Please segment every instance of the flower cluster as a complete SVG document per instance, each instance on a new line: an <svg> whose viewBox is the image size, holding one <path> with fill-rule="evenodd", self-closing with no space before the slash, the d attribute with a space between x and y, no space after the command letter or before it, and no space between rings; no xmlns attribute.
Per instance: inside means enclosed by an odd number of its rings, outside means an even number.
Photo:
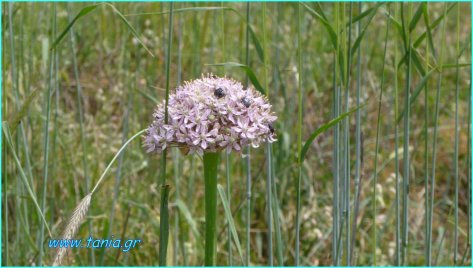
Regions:
<svg viewBox="0 0 473 268"><path fill-rule="evenodd" d="M148 152L160 152L169 146L177 146L187 153L197 153L201 155L206 151L214 152L225 149L229 154L232 150L239 152L246 146L250 144L254 147L258 147L261 142L275 142L275 132L272 124L277 118L271 111L271 106L266 98L258 92L251 88L245 89L242 84L231 79L218 77L211 74L187 83L177 88L174 93L169 95L167 124L166 122L164 102L158 105L153 115L154 121L148 128L144 138L144 144Z"/></svg>

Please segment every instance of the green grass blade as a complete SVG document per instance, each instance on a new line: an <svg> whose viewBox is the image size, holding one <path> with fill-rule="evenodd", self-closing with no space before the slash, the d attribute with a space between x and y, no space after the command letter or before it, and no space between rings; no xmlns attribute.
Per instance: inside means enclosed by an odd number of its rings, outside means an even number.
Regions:
<svg viewBox="0 0 473 268"><path fill-rule="evenodd" d="M430 30L432 30L434 29L442 22L458 3L454 3L456 2L452 3L442 15L435 20L434 20L430 26ZM418 47L426 37L428 33L425 31L414 41L413 45L414 47Z"/></svg>
<svg viewBox="0 0 473 268"><path fill-rule="evenodd" d="M44 136L43 169L42 198L40 203L41 211L45 211L46 203L47 188L48 184L49 168L49 149L50 137L49 132L51 109L51 94L53 86L54 68L54 53L50 53L49 58L49 72L48 87L45 94L44 107L45 107L44 116L46 119L44 126ZM39 240L38 244L39 250L38 261L38 265L42 266L43 257L44 231L44 220L40 226ZM56 14L54 14L53 19L54 21L56 18Z"/></svg>
<svg viewBox="0 0 473 268"><path fill-rule="evenodd" d="M360 109L364 107L367 104L362 105L354 108L347 112L342 114L336 118L333 119L321 126L311 134L307 140L305 142L302 148L300 155L301 162L303 162L312 142L322 133L323 133L344 119L348 116Z"/></svg>
<svg viewBox="0 0 473 268"><path fill-rule="evenodd" d="M95 193L101 183L105 177L105 176L115 161L120 155L122 151L126 148L129 143L135 139L140 136L148 130L146 129L142 129L136 133L123 144L109 163L102 174L97 182L91 192L91 194Z"/></svg>
<svg viewBox="0 0 473 268"><path fill-rule="evenodd" d="M428 133L429 121L428 90L428 84L426 81L424 89L424 103L425 107L424 116L424 136L425 140L424 157L424 176L425 206L425 221L424 234L425 236L424 241L427 246L428 241L429 232L428 227L429 213L429 190L428 186L429 181L428 164L428 154L429 144ZM429 49L433 48L433 43L428 42L426 46L426 69L429 70ZM428 12L428 3L426 3L423 8L424 20L429 32L428 20L425 19ZM425 247L425 262L427 266L428 253L427 247L426 245ZM434 53L434 51L431 52Z"/></svg>
<svg viewBox="0 0 473 268"><path fill-rule="evenodd" d="M261 84L258 80L252 69L248 66L240 63L232 62L224 62L226 63L206 64L206 66L213 66L232 67L236 67L240 68L244 70L249 79L255 87L255 89L259 91L261 94L265 95L266 93Z"/></svg>
<svg viewBox="0 0 473 268"><path fill-rule="evenodd" d="M411 32L414 30L422 15L423 14L424 6L427 3L420 3L416 11L409 24L409 32Z"/></svg>
<svg viewBox="0 0 473 268"><path fill-rule="evenodd" d="M70 34L70 44L72 53L71 54L73 68L74 74L74 78L76 82L76 103L78 112L78 116L80 133L80 140L82 152L82 159L81 159L84 177L85 179L85 186L87 193L90 189L89 165L87 161L88 149L86 141L86 136L84 124L84 111L82 105L82 88L80 79L79 70L76 54L76 37L74 29L71 23L71 26L68 31ZM68 3L67 9L68 17L69 21L72 21L70 9L70 5ZM95 265L95 256L94 252L90 252L90 257L93 265ZM92 232L92 224L89 220L88 224L89 232ZM89 211L86 213L90 213Z"/></svg>
<svg viewBox="0 0 473 268"><path fill-rule="evenodd" d="M79 12L60 35L54 41L50 48L51 50L56 49L57 46L72 27L78 20L91 12L101 5L109 6L114 12L125 24L130 30L137 39L138 41L151 56L155 57L154 55L148 48L141 39L139 35L134 28L125 17L122 13L117 10L112 4L108 3L100 3L89 6L85 7L79 11Z"/></svg>
<svg viewBox="0 0 473 268"><path fill-rule="evenodd" d="M20 177L26 188L28 192L29 196L33 202L42 221L47 230L50 237L52 237L52 234L42 211L37 201L37 199L33 191L31 186L29 185L27 177L21 165L21 163L19 159L14 150L14 148L11 137L8 124L5 122L3 122L2 127L5 139L10 150L12 154L14 160L20 173Z"/></svg>
<svg viewBox="0 0 473 268"><path fill-rule="evenodd" d="M323 15L320 14L316 11L310 7L306 4L301 2L300 5L301 5L309 11L309 13L313 15L318 21L320 21L328 33L330 37L331 42L334 48L336 48L338 43L338 37L336 33L333 28Z"/></svg>
<svg viewBox="0 0 473 268"><path fill-rule="evenodd" d="M11 126L11 133L14 134L18 126L22 121L23 119L27 114L30 107L32 103L36 98L42 90L40 89L43 89L39 87L35 89L28 95L28 96L23 103L19 111L16 113L10 116L10 118L7 123Z"/></svg>
<svg viewBox="0 0 473 268"><path fill-rule="evenodd" d="M355 194L354 209L352 225L351 243L352 245L349 253L351 262L347 263L347 265L357 265L353 260L353 254L355 246L355 242L357 229L357 222L359 210L360 187L360 183L362 160L361 133L361 112L359 108L356 112L356 119L355 142ZM356 81L356 105L360 107L361 87L361 39L357 51ZM360 36L361 32L361 21L358 21L357 26L357 36ZM360 1L358 4L358 11L362 14L367 12L362 12L362 4Z"/></svg>
<svg viewBox="0 0 473 268"><path fill-rule="evenodd" d="M154 55L144 43L141 39L139 35L132 25L130 23L121 12L112 5L108 3L103 3L106 5L110 6L115 13L125 24L137 39L138 41L149 54L153 57L155 57ZM171 11L171 15L172 17L172 13Z"/></svg>
<svg viewBox="0 0 473 268"><path fill-rule="evenodd" d="M272 197L272 165L271 144L267 142L266 147L266 162L267 166L266 187L267 218L268 234L267 239L268 261L268 265L273 267L273 230ZM267 49L266 26L266 10L267 8L266 3L262 3L262 22L263 50L266 55ZM263 74L263 78L266 96L270 97L269 96L269 91L267 69L269 66L268 61L268 57L264 58Z"/></svg>
<svg viewBox="0 0 473 268"><path fill-rule="evenodd" d="M381 112L383 93L385 77L385 67L387 51L388 37L389 35L390 21L391 20L387 19L385 40L383 57L383 61L381 74L380 91L378 103L378 109L376 129L375 155L374 166L373 192L372 202L373 202L373 229L372 235L373 253L373 266L377 265L377 230L376 231L377 226L376 222L377 212L377 195L378 161L379 141L379 137L381 122ZM389 9L388 13L390 13L390 7L387 8Z"/></svg>
<svg viewBox="0 0 473 268"><path fill-rule="evenodd" d="M456 26L457 33L456 38L456 59L457 65L455 75L455 130L454 153L453 163L454 167L454 175L455 179L454 186L455 190L454 199L454 257L453 262L456 267L458 260L458 240L459 218L459 172L458 168L459 146L459 128L458 124L459 118L459 66L458 66L460 55L460 5L457 3Z"/></svg>
<svg viewBox="0 0 473 268"><path fill-rule="evenodd" d="M425 76L424 75L417 85L413 91L410 97L410 104L411 106L415 102L419 95L422 90L423 89L424 89L430 77L436 70L435 69L431 69ZM404 116L405 112L405 110L406 109L402 110L396 121L399 122L401 121Z"/></svg>
<svg viewBox="0 0 473 268"><path fill-rule="evenodd" d="M85 7L79 11L79 12L72 20L61 34L57 37L53 43L50 48L51 50L56 48L56 47L70 30L77 20L91 12L99 6L102 4L95 4L90 6Z"/></svg>
<svg viewBox="0 0 473 268"><path fill-rule="evenodd" d="M369 8L366 10L357 15L352 18L352 22L348 24L353 24L359 22L357 23L361 24L361 20L372 13L373 11L377 10L380 5L385 4L383 3L378 3L373 7ZM347 27L349 26L347 23ZM358 36L360 36L359 34Z"/></svg>
<svg viewBox="0 0 473 268"><path fill-rule="evenodd" d="M298 16L297 31L297 40L298 68L297 66L298 74L298 86L297 90L298 94L298 105L297 142L297 146L299 154L301 154L302 146L302 135L303 113L303 100L302 73L303 71L302 64L302 14L301 5L297 5ZM298 160L298 169L296 185L296 224L295 233L296 238L295 243L295 266L299 266L300 260L300 226L301 194L302 166L302 162L300 157Z"/></svg>
<svg viewBox="0 0 473 268"><path fill-rule="evenodd" d="M246 234L246 256L244 264L247 266L250 266L251 258L251 235L250 231L251 227L251 193L252 189L251 160L251 151L250 146L247 146L246 151L246 163L245 167L246 187L246 202L247 200L245 228ZM247 66L251 65L250 64L249 51L249 34L250 28L246 26L245 45L245 61ZM250 4L251 3L247 2L246 7L246 24L249 25L250 23ZM250 80L247 73L245 86L248 87Z"/></svg>
<svg viewBox="0 0 473 268"><path fill-rule="evenodd" d="M192 12L197 11L232 11L242 19L243 18L242 14L235 9L230 7L226 7L220 6L222 7L198 7L182 8L174 10L174 13ZM262 46L257 37L252 27L248 21L246 21L246 25L247 31L252 40L256 50L257 54L262 62L264 62L264 52ZM129 16L152 15L162 15L171 13L169 11L165 11L161 12L148 12L144 13L126 14L124 16Z"/></svg>
<svg viewBox="0 0 473 268"><path fill-rule="evenodd" d="M402 260L401 265L407 265L408 243L409 226L408 225L409 179L410 166L409 151L410 119L410 113L411 103L410 105L411 70L412 56L411 35L412 34L408 33L408 39L406 49L408 49L408 64L406 69L406 73L405 100L404 108L405 112L404 121L404 132L403 171L403 216L402 218L403 222L402 245ZM407 32L405 28L406 27L405 22L403 11L403 4L401 4L401 12L402 20L403 32ZM412 10L412 3L409 3L409 18Z"/></svg>
<svg viewBox="0 0 473 268"><path fill-rule="evenodd" d="M169 197L170 185L161 185L160 215L160 219L159 240L159 266L166 266L167 260L167 254L169 234L169 216L168 203Z"/></svg>
<svg viewBox="0 0 473 268"><path fill-rule="evenodd" d="M398 43L394 41L394 61L393 63L394 71L394 120L393 124L394 124L395 164L395 209L396 213L395 228L395 252L396 250L395 259L395 265L400 267L401 261L401 246L400 242L401 238L401 214L400 209L401 203L400 198L401 192L400 188L399 167L399 154L398 150L399 146L398 129L398 123L396 119L398 115L398 100L399 96L398 91L398 68L396 68L398 60ZM399 13L398 6L400 5L395 4L395 16L397 17Z"/></svg>
<svg viewBox="0 0 473 268"><path fill-rule="evenodd" d="M226 196L224 188L219 184L217 186L219 195L222 202L224 208L225 214L228 224L229 224L232 235L239 254L243 263L244 260L241 247L241 246L235 226L235 225L229 205L228 200Z"/></svg>
<svg viewBox="0 0 473 268"><path fill-rule="evenodd" d="M430 195L429 199L430 203L429 216L428 230L429 234L428 233L427 256L428 256L427 263L430 267L432 264L432 239L433 227L434 205L435 204L434 199L436 176L437 144L438 127L440 95L441 90L442 78L442 71L440 68L437 80L437 84L435 104L434 121L434 127L432 145L432 166L430 186ZM440 46L439 65L442 66L443 60L444 51L445 43L445 35L447 19L444 19L442 27L442 33L441 35ZM446 17L448 10L445 3L444 6L444 16Z"/></svg>
<svg viewBox="0 0 473 268"><path fill-rule="evenodd" d="M201 239L201 237L197 227L197 224L188 208L185 203L182 200L178 199L180 200L176 200L176 205L179 209L182 214L191 228L192 232L198 241L202 240Z"/></svg>
<svg viewBox="0 0 473 268"><path fill-rule="evenodd" d="M426 27L426 33L428 40L428 45L430 50L434 57L435 60L436 56L437 58L435 48L432 35L432 31L429 18L428 5L428 3L427 2L424 6L423 4L423 13L424 23ZM428 58L428 53L426 53L426 57Z"/></svg>
<svg viewBox="0 0 473 268"><path fill-rule="evenodd" d="M161 200L160 213L161 213L159 234L160 238L159 249L159 266L166 266L167 260L167 253L169 234L169 228L168 195L169 187L166 183L166 161L167 149L162 151L161 160L160 180L161 190ZM170 12L168 28L167 44L166 63L165 73L166 77L165 108L165 116L164 120L167 125L168 121L168 104L169 100L170 80L170 64L172 44L173 15L173 4L171 1L170 6Z"/></svg>
<svg viewBox="0 0 473 268"><path fill-rule="evenodd" d="M344 218L346 219L345 232L345 263L348 265L351 261L350 250L351 246L351 242L350 238L351 236L350 232L351 224L350 226L351 212L351 183L350 160L350 138L349 121L347 116L343 121L344 127L344 155L344 178ZM347 75L345 87L345 112L348 112L350 104L349 102L350 88L351 68L352 56L355 52L351 50L352 31L353 3L349 3L349 15L348 42L344 42L344 50L347 54L346 56L347 62L346 66L347 70L346 71Z"/></svg>
<svg viewBox="0 0 473 268"><path fill-rule="evenodd" d="M233 8L227 7L220 7L216 6L214 7L190 7L174 9L172 12L175 14L188 12L197 11L209 11L230 10L234 10ZM170 14L171 12L169 9L168 11L156 12L133 13L131 14L124 14L125 17L132 16L140 16L157 15L161 15Z"/></svg>
<svg viewBox="0 0 473 268"><path fill-rule="evenodd" d="M382 3L378 3L375 7L374 6L371 10L367 15L369 15L368 20L365 26L353 44L353 45L351 48L351 54L353 55L358 48L363 38L370 23L376 14L376 12L381 5L385 3L380 2Z"/></svg>

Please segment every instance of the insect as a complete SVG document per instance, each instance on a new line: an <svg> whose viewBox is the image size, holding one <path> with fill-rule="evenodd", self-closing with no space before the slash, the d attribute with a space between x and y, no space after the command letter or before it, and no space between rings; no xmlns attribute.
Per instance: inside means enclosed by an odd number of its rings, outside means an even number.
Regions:
<svg viewBox="0 0 473 268"><path fill-rule="evenodd" d="M215 89L214 92L214 96L218 98L221 98L225 96L225 93L223 89L219 87Z"/></svg>
<svg viewBox="0 0 473 268"><path fill-rule="evenodd" d="M274 135L275 130L273 125L271 124L272 123L268 124L268 127L272 135L273 133Z"/></svg>
<svg viewBox="0 0 473 268"><path fill-rule="evenodd" d="M241 100L241 101L246 108L248 108L251 104L251 100L249 98L245 97L244 96Z"/></svg>

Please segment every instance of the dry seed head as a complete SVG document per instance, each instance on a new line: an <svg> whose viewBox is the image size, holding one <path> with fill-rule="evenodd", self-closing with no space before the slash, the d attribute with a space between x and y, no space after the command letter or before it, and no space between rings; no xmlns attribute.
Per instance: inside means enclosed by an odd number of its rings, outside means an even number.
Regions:
<svg viewBox="0 0 473 268"><path fill-rule="evenodd" d="M76 233L81 223L85 217L89 208L92 194L89 194L83 198L79 204L75 209L72 215L69 219L65 229L62 236L62 239L72 239ZM64 247L60 247L57 252L56 256L54 260L53 266L57 266L61 265L62 260L67 250L68 249Z"/></svg>

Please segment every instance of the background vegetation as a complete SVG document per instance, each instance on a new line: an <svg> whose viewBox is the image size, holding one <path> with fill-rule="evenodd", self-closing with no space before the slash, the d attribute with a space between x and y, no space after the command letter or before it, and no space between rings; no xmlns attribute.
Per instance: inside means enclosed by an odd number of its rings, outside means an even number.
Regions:
<svg viewBox="0 0 473 268"><path fill-rule="evenodd" d="M55 252L47 247L50 230L54 238L59 237L67 219L81 199L89 192L112 158L127 139L150 123L154 106L164 98L168 68L170 88L209 72L228 76L256 86L256 79L267 94L279 118L276 127L278 141L270 147L252 149L243 156L233 154L221 161L219 183L225 189L239 241L232 241L221 198L219 202L217 264L224 265L295 265L396 265L471 265L471 42L471 3L175 3L170 36L168 31L170 3L126 3L100 4L93 10L90 3L2 3L2 118L4 122L2 146L2 265L51 265ZM138 140L134 140L121 155L93 198L85 223L81 225L77 237L143 239L140 248L124 253L114 249L101 250L79 249L68 252L64 265L157 265L159 248L161 155L147 155ZM203 163L195 156L184 156L173 149L168 151L166 175L170 185L168 265L203 265ZM297 159L303 143L322 124L362 103L366 105L314 140L302 162ZM247 176L251 177L251 223L247 221ZM77 14L81 14L71 29L65 29ZM268 189L271 189L271 210L268 214ZM236 63L247 65L249 69L238 67ZM247 73L255 75L248 83Z"/></svg>

